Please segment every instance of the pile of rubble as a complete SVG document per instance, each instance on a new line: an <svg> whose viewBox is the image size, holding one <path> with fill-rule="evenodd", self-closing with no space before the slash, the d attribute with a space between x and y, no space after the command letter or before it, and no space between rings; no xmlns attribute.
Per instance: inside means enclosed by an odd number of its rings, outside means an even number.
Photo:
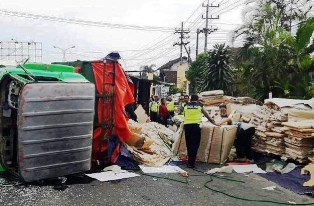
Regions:
<svg viewBox="0 0 314 206"><path fill-rule="evenodd" d="M199 99L201 103L205 106L219 105L220 104L225 102L224 95L223 97L224 93L222 90L215 90L211 91L208 91L200 93L200 95Z"/></svg>
<svg viewBox="0 0 314 206"><path fill-rule="evenodd" d="M230 103L237 104L245 105L250 104L255 104L259 103L258 101L252 98L248 97L229 97Z"/></svg>
<svg viewBox="0 0 314 206"><path fill-rule="evenodd" d="M254 112L250 122L251 124L255 125L256 129L255 136L253 140L253 150L262 153L266 153L278 155L282 156L285 152L284 138L288 135L284 134L287 129L281 124L288 121L288 114L280 111L276 108L264 105L260 106L258 110Z"/></svg>
<svg viewBox="0 0 314 206"><path fill-rule="evenodd" d="M129 127L133 133L135 133L140 136L145 138L145 142L142 148L131 147L126 145L128 150L133 154L134 158L138 163L150 166L162 166L170 159L172 154L171 150L171 146L173 142L173 138L174 132L162 125L155 122L141 123L143 124L130 120L129 121Z"/></svg>
<svg viewBox="0 0 314 206"><path fill-rule="evenodd" d="M308 157L313 153L314 143L314 121L312 120L303 120L305 121L291 122L282 123L287 129L286 133L288 136L284 138L286 149L284 156L284 157L295 160L301 163L305 163L308 162Z"/></svg>

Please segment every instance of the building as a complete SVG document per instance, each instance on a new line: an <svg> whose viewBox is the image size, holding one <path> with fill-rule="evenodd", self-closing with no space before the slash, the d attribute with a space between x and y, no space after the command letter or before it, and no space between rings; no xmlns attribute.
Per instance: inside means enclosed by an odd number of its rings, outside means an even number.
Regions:
<svg viewBox="0 0 314 206"><path fill-rule="evenodd" d="M181 62L180 59L180 58L175 59L170 61L157 69L160 70L160 77L162 81L169 83L173 83L177 88L181 89L186 90L187 84L186 73L187 69L188 71L189 65L187 57L183 57Z"/></svg>

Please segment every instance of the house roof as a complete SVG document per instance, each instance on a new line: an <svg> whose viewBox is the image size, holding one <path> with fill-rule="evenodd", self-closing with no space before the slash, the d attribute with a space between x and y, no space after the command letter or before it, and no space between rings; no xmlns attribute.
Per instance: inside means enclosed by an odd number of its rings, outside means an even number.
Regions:
<svg viewBox="0 0 314 206"><path fill-rule="evenodd" d="M180 58L178 58L173 60L172 60L158 68L157 70L159 70L170 69L172 65L176 64L176 63L180 62ZM182 59L187 60L187 57L182 57Z"/></svg>

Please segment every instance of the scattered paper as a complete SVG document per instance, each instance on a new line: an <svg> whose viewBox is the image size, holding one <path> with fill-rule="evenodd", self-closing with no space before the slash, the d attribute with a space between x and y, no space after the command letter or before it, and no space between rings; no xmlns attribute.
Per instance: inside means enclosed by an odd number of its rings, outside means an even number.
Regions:
<svg viewBox="0 0 314 206"><path fill-rule="evenodd" d="M273 162L269 163L266 163L266 172L280 172L281 174L285 174L290 172L296 168L297 166L293 163L288 163L285 167L283 164L280 168L277 163Z"/></svg>
<svg viewBox="0 0 314 206"><path fill-rule="evenodd" d="M118 180L121 179L134 177L139 176L138 174L129 172L116 173L112 171L109 171L105 172L95 173L89 174L85 174L90 177L98 180L102 182L110 181L114 180Z"/></svg>
<svg viewBox="0 0 314 206"><path fill-rule="evenodd" d="M251 164L249 165L231 165L234 171L238 173L252 173L250 172L255 173L266 173L265 171L261 169L255 164Z"/></svg>
<svg viewBox="0 0 314 206"><path fill-rule="evenodd" d="M274 191L276 187L277 186L268 186L270 187L261 188L264 190Z"/></svg>
<svg viewBox="0 0 314 206"><path fill-rule="evenodd" d="M226 166L219 168L215 168L210 170L204 173L208 174L223 173L232 173L233 171L233 167L231 166Z"/></svg>
<svg viewBox="0 0 314 206"><path fill-rule="evenodd" d="M280 172L283 174L289 173L290 172L296 168L297 166L293 163L288 163Z"/></svg>
<svg viewBox="0 0 314 206"><path fill-rule="evenodd" d="M169 165L165 165L161 167L150 167L142 165L139 166L144 173L179 173L183 174L181 173L186 173L186 171L182 170L180 167L176 166Z"/></svg>
<svg viewBox="0 0 314 206"><path fill-rule="evenodd" d="M110 165L112 166L105 167L103 170L104 172L109 171L113 171L115 173L119 173L128 172L126 170L122 170L120 166L116 165Z"/></svg>

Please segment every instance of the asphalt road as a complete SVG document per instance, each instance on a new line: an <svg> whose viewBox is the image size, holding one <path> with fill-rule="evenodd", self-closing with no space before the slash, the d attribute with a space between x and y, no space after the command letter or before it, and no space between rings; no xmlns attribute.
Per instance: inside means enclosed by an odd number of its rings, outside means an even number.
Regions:
<svg viewBox="0 0 314 206"><path fill-rule="evenodd" d="M178 205L229 205L236 206L255 205L259 206L276 205L280 205L274 203L250 201L235 198L216 192L221 191L234 196L254 200L274 201L288 204L288 201L299 203L314 203L314 199L306 196L299 195L278 186L273 191L263 190L262 188L277 185L254 174L245 175L243 174L227 174L222 177L230 179L229 180L208 176L194 170L186 168L183 165L181 168L189 172L190 176L186 178L178 174L156 175L162 178L142 175L138 177L116 181L108 182L100 182L85 176L68 176L65 185L68 188L60 188L60 181L54 180L47 181L25 185L11 180L12 179L0 175L0 205L20 205L25 206L32 205L41 206L45 205L62 206L120 205ZM214 165L202 164L197 167L204 171L215 166ZM4 185L4 181L11 181L10 183L15 185ZM209 189L204 186L207 181L207 186L214 190Z"/></svg>

